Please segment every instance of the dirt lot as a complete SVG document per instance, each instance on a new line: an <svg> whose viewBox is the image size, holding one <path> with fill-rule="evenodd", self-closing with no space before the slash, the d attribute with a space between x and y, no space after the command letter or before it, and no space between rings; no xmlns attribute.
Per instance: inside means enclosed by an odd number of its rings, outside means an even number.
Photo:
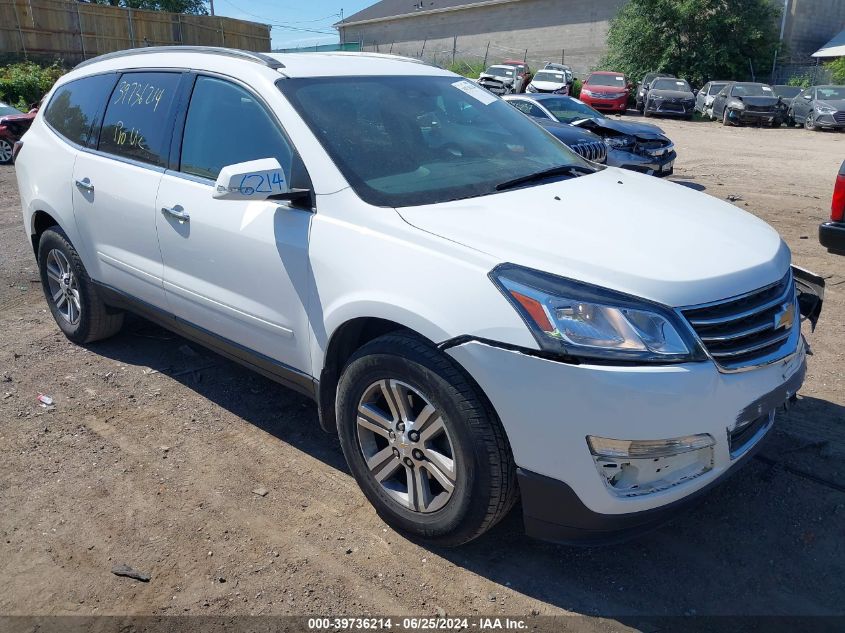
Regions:
<svg viewBox="0 0 845 633"><path fill-rule="evenodd" d="M817 243L817 226L827 213L834 175L845 154L845 134L723 127L712 123L661 121L679 150L675 178L716 197L739 196L735 204L773 223L793 249L795 262L827 277L828 298L818 330L810 339L815 352L798 406L780 417L760 456L695 510L656 532L624 545L592 549L566 548L524 538L518 511L481 539L460 550L434 550L410 543L380 522L347 471L337 441L318 430L315 406L308 400L201 349L139 319L130 320L119 337L81 349L65 341L46 310L32 254L22 231L13 168L0 167L0 448L0 587L0 614L545 614L570 613L609 617L623 625L639 614L845 614L845 465L845 260L826 253ZM122 561L153 575L147 584L110 574L111 566ZM54 397L55 409L47 411L35 400L39 391ZM578 618L576 628L605 628L609 624Z"/></svg>

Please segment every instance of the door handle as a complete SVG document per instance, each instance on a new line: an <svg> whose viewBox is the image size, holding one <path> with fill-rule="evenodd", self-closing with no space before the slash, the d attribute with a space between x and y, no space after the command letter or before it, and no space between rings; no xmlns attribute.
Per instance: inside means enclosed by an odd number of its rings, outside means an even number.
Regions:
<svg viewBox="0 0 845 633"><path fill-rule="evenodd" d="M87 178L83 180L74 180L77 187L89 193L94 193L94 186Z"/></svg>
<svg viewBox="0 0 845 633"><path fill-rule="evenodd" d="M180 222L184 223L190 221L190 216L181 206L177 205L171 208L165 207L164 206L161 210L163 214L168 215L176 219Z"/></svg>

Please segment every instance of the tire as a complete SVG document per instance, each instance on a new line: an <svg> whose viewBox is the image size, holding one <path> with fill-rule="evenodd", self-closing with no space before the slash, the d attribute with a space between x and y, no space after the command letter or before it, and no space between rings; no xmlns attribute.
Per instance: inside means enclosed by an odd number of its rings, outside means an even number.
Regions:
<svg viewBox="0 0 845 633"><path fill-rule="evenodd" d="M786 120L786 125L791 128L795 127L796 126L796 122L792 114L788 114Z"/></svg>
<svg viewBox="0 0 845 633"><path fill-rule="evenodd" d="M4 139L0 139L0 164L8 164L12 162L12 158L13 146L8 140Z"/></svg>
<svg viewBox="0 0 845 633"><path fill-rule="evenodd" d="M418 336L400 332L379 337L360 348L351 358L342 372L337 391L337 422L341 446L353 476L381 518L398 531L416 539L440 546L458 546L478 537L502 519L512 507L517 497L515 469L505 431L485 397L450 358ZM412 495L410 483L416 489L424 489L422 494ZM451 468L437 468L448 461L451 454ZM370 411L368 418L358 415L361 410ZM441 481L454 483L451 492Z"/></svg>
<svg viewBox="0 0 845 633"><path fill-rule="evenodd" d="M723 111L722 122L723 126L728 127L732 125L729 119L729 112L727 106Z"/></svg>
<svg viewBox="0 0 845 633"><path fill-rule="evenodd" d="M652 116L648 109L647 104L645 104L643 108L643 112L642 113L644 118L648 118Z"/></svg>
<svg viewBox="0 0 845 633"><path fill-rule="evenodd" d="M811 131L817 131L817 128L815 124L812 112L805 117L804 124L805 129Z"/></svg>
<svg viewBox="0 0 845 633"><path fill-rule="evenodd" d="M100 297L96 287L92 282L77 252L61 228L54 226L45 231L40 237L38 251L38 262L43 291L50 310L59 327L70 341L82 344L110 337L121 329L124 313L107 307ZM57 293L63 293L55 299Z"/></svg>

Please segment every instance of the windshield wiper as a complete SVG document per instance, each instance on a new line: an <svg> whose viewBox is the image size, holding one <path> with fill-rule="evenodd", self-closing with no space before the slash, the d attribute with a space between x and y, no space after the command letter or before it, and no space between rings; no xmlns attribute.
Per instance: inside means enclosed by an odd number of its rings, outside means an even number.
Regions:
<svg viewBox="0 0 845 633"><path fill-rule="evenodd" d="M596 170L588 167L577 165L562 165L500 183L496 186L496 190L500 191L513 188L523 184L559 175L568 175L575 177L584 174L588 174L595 173Z"/></svg>

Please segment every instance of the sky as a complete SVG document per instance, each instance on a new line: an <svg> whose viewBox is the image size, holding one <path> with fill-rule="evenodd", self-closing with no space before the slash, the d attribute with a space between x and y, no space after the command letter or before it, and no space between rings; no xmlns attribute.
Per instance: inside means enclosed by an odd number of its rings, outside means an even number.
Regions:
<svg viewBox="0 0 845 633"><path fill-rule="evenodd" d="M267 24L271 24L272 48L289 48L338 42L337 31L331 26L340 20L341 11L347 17L376 2L376 0L214 0L215 14Z"/></svg>

